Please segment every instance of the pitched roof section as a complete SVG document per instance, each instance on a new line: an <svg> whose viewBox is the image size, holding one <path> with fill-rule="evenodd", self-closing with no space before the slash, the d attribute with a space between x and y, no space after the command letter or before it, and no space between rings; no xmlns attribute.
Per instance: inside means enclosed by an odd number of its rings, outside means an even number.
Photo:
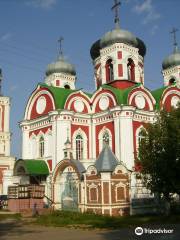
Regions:
<svg viewBox="0 0 180 240"><path fill-rule="evenodd" d="M72 162L73 165L75 165L80 175L81 176L85 171L86 173L86 170L81 162L77 160L71 159L70 162Z"/></svg>
<svg viewBox="0 0 180 240"><path fill-rule="evenodd" d="M113 153L111 149L108 145L105 145L98 158L95 163L95 166L98 172L113 172L115 168L118 164L118 160L117 159Z"/></svg>

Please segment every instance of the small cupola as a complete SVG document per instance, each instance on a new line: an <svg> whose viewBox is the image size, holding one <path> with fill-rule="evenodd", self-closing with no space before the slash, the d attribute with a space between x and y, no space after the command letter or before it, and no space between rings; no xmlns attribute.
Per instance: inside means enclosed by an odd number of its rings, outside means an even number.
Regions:
<svg viewBox="0 0 180 240"><path fill-rule="evenodd" d="M69 129L67 129L67 138L65 143L64 144L65 148L63 149L64 153L64 159L72 159L72 146L71 142L69 138Z"/></svg>
<svg viewBox="0 0 180 240"><path fill-rule="evenodd" d="M138 38L132 33L126 30L121 29L120 25L120 21L118 8L120 4L119 0L114 0L114 5L111 10L115 10L115 28L112 30L106 33L97 41L93 44L90 50L91 57L93 61L94 67L95 77L95 81L97 88L103 84L110 84L115 81L128 81L132 83L144 83L144 57L146 53L146 48L144 42Z"/></svg>
<svg viewBox="0 0 180 240"><path fill-rule="evenodd" d="M180 85L180 51L178 47L178 45L176 39L176 32L179 30L174 28L173 29L170 33L174 35L173 36L174 44L173 42L174 48L173 53L168 56L163 60L162 67L162 72L164 79L164 85L166 86L174 84Z"/></svg>
<svg viewBox="0 0 180 240"><path fill-rule="evenodd" d="M46 74L45 81L48 85L52 85L56 87L64 88L69 89L75 89L76 73L76 71L74 65L68 62L65 58L63 54L62 48L62 44L63 38L60 38L59 40L60 46L60 50L58 58L56 61L48 65L46 70Z"/></svg>

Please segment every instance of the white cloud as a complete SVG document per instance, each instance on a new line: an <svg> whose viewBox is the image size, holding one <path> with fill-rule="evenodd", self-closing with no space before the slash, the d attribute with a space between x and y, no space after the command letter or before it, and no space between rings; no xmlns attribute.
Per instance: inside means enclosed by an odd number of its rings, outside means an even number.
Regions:
<svg viewBox="0 0 180 240"><path fill-rule="evenodd" d="M152 2L152 0L144 0L142 3L142 0L140 4L139 0L134 7L133 10L133 11L140 15L140 14L144 14L145 16L143 22L143 24L147 24L154 21L158 20L161 16L160 13L157 12Z"/></svg>
<svg viewBox="0 0 180 240"><path fill-rule="evenodd" d="M151 0L146 0L141 4L137 4L134 8L134 10L138 13L148 12L152 10L152 4Z"/></svg>
<svg viewBox="0 0 180 240"><path fill-rule="evenodd" d="M38 8L48 9L54 6L57 2L57 0L27 0L26 4L30 6L32 6Z"/></svg>
<svg viewBox="0 0 180 240"><path fill-rule="evenodd" d="M158 25L154 25L151 30L150 32L152 36L153 35L154 35L158 29L159 28Z"/></svg>
<svg viewBox="0 0 180 240"><path fill-rule="evenodd" d="M12 36L12 34L10 33L5 33L4 35L0 36L0 41L5 41L11 38Z"/></svg>

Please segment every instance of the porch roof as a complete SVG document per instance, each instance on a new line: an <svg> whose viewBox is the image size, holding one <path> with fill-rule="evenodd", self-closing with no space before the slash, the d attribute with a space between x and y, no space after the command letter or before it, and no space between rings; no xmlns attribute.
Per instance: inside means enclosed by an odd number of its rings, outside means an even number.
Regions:
<svg viewBox="0 0 180 240"><path fill-rule="evenodd" d="M14 175L29 175L34 176L45 175L49 175L49 170L47 165L45 161L43 160L38 160L34 159L28 160L20 159L15 162L14 171Z"/></svg>

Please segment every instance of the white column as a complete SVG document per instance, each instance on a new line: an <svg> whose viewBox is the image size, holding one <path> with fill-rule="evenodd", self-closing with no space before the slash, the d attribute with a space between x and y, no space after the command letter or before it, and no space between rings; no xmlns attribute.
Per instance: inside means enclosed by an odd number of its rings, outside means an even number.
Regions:
<svg viewBox="0 0 180 240"><path fill-rule="evenodd" d="M5 140L6 138L5 143L5 156L10 156L10 147L11 137L9 131L7 134L6 132Z"/></svg>
<svg viewBox="0 0 180 240"><path fill-rule="evenodd" d="M8 191L8 186L13 185L14 180L13 177L13 170L4 170L3 173L3 194L6 195Z"/></svg>
<svg viewBox="0 0 180 240"><path fill-rule="evenodd" d="M120 157L120 129L119 118L115 118L117 119L114 119L114 128L115 142L115 154L119 161L121 160Z"/></svg>
<svg viewBox="0 0 180 240"><path fill-rule="evenodd" d="M67 135L68 131L66 130L70 129L68 130L72 129L69 127L71 127L70 122L69 120L57 120L57 133L56 131L57 137L56 153L57 155L57 163L62 160L64 159L64 153L63 148L64 150L65 145L64 145L67 139ZM69 137L71 140L71 131L69 131Z"/></svg>
<svg viewBox="0 0 180 240"><path fill-rule="evenodd" d="M4 132L9 132L9 124L10 110L10 99L7 97L3 97L5 98L4 101L4 105L5 109L4 114Z"/></svg>
<svg viewBox="0 0 180 240"><path fill-rule="evenodd" d="M29 146L30 148L29 143L29 130L27 129L24 128L26 127L22 127L22 159L29 159Z"/></svg>
<svg viewBox="0 0 180 240"><path fill-rule="evenodd" d="M57 162L57 157L55 156L57 156L56 152L57 146L57 125L56 118L57 117L53 116L51 121L52 123L52 171L53 171L55 167Z"/></svg>
<svg viewBox="0 0 180 240"><path fill-rule="evenodd" d="M91 141L89 145L90 146L91 154L90 158L94 159L95 161L96 157L96 135L95 128L95 124L92 119L91 128Z"/></svg>
<svg viewBox="0 0 180 240"><path fill-rule="evenodd" d="M121 114L120 119L120 156L121 161L123 161L127 167L128 169L132 169L132 168L134 165L134 154L133 137L133 132L132 117L128 115L129 116L125 116L125 112L124 110Z"/></svg>
<svg viewBox="0 0 180 240"><path fill-rule="evenodd" d="M106 82L106 71L105 66L102 66L101 64L101 74L102 84L105 84ZM103 62L102 63L103 65Z"/></svg>

